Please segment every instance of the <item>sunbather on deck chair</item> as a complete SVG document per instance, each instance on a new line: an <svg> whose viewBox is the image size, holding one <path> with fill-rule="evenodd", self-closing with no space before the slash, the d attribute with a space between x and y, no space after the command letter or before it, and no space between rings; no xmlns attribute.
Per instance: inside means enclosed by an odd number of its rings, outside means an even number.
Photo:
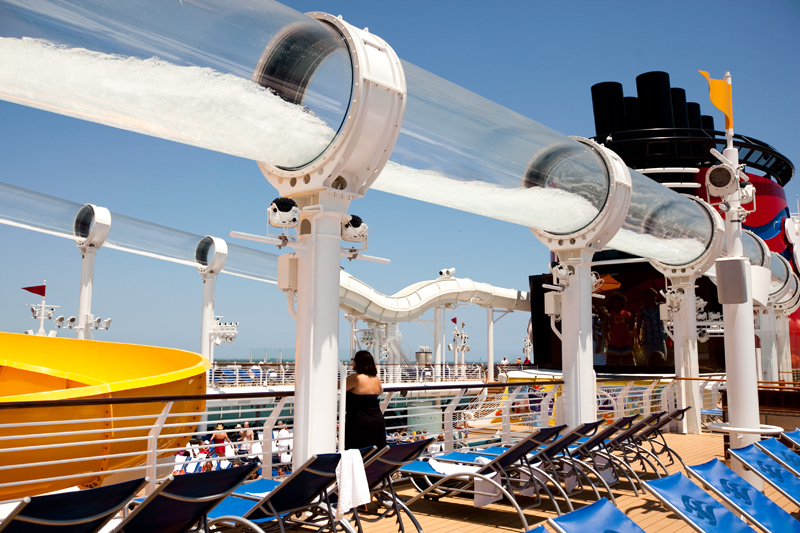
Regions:
<svg viewBox="0 0 800 533"><path fill-rule="evenodd" d="M800 533L800 522L742 478L715 458L708 462L700 465L689 467L690 473L701 481L705 488L711 491L724 501L744 515L747 520L765 533Z"/></svg>
<svg viewBox="0 0 800 533"><path fill-rule="evenodd" d="M754 533L754 530L722 504L703 491L682 473L678 472L669 476L654 480L644 482L647 489L669 509L674 512L696 530L701 533Z"/></svg>
<svg viewBox="0 0 800 533"><path fill-rule="evenodd" d="M416 461L400 469L406 476L423 478L429 485L405 503L409 506L416 501L431 494L437 499L443 495L463 493L477 495L475 506L481 506L505 496L517 512L527 531L527 521L513 493L517 492L526 493L530 491L536 502L527 508L541 504L541 497L536 487L540 487L545 491L559 514L562 512L546 483L536 476L530 476L527 480L520 474L534 470L526 463L526 457L531 451L556 439L563 426L552 428L544 428L519 442L509 450L480 467L450 463L439 463L438 467L453 471L448 474L437 471L429 461ZM566 499L568 506L571 511L571 504L558 483L542 471L541 475L548 479Z"/></svg>
<svg viewBox="0 0 800 533"><path fill-rule="evenodd" d="M56 531L90 533L98 531L144 487L147 482L147 478L143 478L107 486L80 491L24 498L6 517L0 524L0 531L7 533L35 533Z"/></svg>

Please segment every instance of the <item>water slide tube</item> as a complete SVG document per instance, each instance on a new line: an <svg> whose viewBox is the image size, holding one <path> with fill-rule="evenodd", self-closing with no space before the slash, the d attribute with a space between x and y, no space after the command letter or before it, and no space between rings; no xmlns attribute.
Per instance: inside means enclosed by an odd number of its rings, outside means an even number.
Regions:
<svg viewBox="0 0 800 533"><path fill-rule="evenodd" d="M347 121L354 86L363 81L351 62L347 41L332 25L315 20L278 3L211 0L159 3L157 9L147 1L107 2L100 0L42 1L5 0L0 31L0 99L255 160L289 170L312 168L315 160L331 146ZM372 188L502 220L565 236L591 224L609 198L609 171L595 151L559 133L403 61L408 93L402 130L389 161ZM669 265L686 265L700 257L709 246L714 229L710 215L698 204L631 170L632 202L623 226L608 246Z"/></svg>
<svg viewBox="0 0 800 533"><path fill-rule="evenodd" d="M205 374L209 364L202 356L181 350L95 341L0 333L0 392L0 437L4 441L0 456L0 484L40 480L33 484L0 487L0 501L49 492L78 485L89 487L101 485L106 476L82 474L131 467L143 463L148 430L164 407L162 403L109 405L101 404L79 407L3 408L4 403L33 401L116 398L173 395L204 394L206 390ZM200 419L200 415L169 418L168 424L186 424L162 429L164 435L192 432ZM179 413L203 412L205 401L181 401L174 403L171 412ZM99 457L91 460L64 464L27 467L36 462L74 459L81 457ZM159 448L172 448L186 445L187 437L159 439ZM112 435L117 438L140 437L133 441L106 443ZM111 417L147 417L133 420L107 421ZM81 434L64 436L51 433L81 430ZM67 446L42 449L34 447L61 443ZM88 442L92 444L77 446L67 445ZM115 454L134 454L119 458ZM144 427L126 431L126 427ZM2 468L16 465L23 468ZM23 420L28 425L18 426Z"/></svg>
<svg viewBox="0 0 800 533"><path fill-rule="evenodd" d="M204 236L183 231L111 212L112 221L110 231L103 248L113 249L194 267L198 266L195 260L195 253L199 242ZM0 223L75 240L74 226L76 215L84 205L6 184L0 182ZM267 282L275 282L277 278L277 256L234 244L228 243L228 255L222 273Z"/></svg>
<svg viewBox="0 0 800 533"><path fill-rule="evenodd" d="M360 319L384 323L408 322L416 319L428 310L439 305L461 302L472 302L481 305L511 310L530 311L529 293L505 288L500 288L468 279L443 276L435 280L423 281L410 286L391 296L383 295L344 271L340 271L340 308Z"/></svg>

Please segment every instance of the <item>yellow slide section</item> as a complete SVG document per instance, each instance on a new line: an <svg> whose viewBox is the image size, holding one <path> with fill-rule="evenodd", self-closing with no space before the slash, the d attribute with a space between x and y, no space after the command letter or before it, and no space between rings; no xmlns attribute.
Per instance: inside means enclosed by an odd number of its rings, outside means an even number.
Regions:
<svg viewBox="0 0 800 533"><path fill-rule="evenodd" d="M100 403L87 406L66 406L3 408L3 403L54 400L93 399L204 394L206 390L205 374L210 363L201 355L181 350L85 340L53 338L5 333L0 333L0 436L4 437L0 443L0 467L15 465L21 468L0 469L0 483L69 476L79 477L0 488L0 501L48 492L78 485L95 486L102 484L105 475L79 475L141 465L145 460L148 430L166 405L162 402L122 404L114 405ZM162 435L192 432L200 419L199 415L167 418L167 424L186 424L162 429ZM171 409L173 413L203 413L205 401L176 401ZM160 438L157 445L162 449L186 445L187 437ZM34 463L84 458L96 458L56 465L27 467ZM144 415L148 418L111 422L110 417L135 417ZM71 443L82 444L53 447L44 446ZM140 427L144 429L121 431L126 427ZM108 443L110 438L131 440ZM115 454L132 454L121 457L107 457ZM81 432L69 436L64 432Z"/></svg>

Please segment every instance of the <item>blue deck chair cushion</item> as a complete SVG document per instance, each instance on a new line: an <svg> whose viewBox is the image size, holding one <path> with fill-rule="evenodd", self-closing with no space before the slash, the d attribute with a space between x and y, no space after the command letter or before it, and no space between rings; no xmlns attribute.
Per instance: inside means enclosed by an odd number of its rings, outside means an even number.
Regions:
<svg viewBox="0 0 800 533"><path fill-rule="evenodd" d="M734 533L755 532L751 528L719 502L701 489L680 472L658 479L643 482L646 487L661 501L684 520L700 531L707 533Z"/></svg>
<svg viewBox="0 0 800 533"><path fill-rule="evenodd" d="M729 450L730 454L735 457L757 474L773 486L796 505L800 506L800 480L774 460L752 444L743 448Z"/></svg>
<svg viewBox="0 0 800 533"><path fill-rule="evenodd" d="M233 492L235 495L248 497L252 499L255 496L249 496L252 494L263 494L273 491L281 482L273 479L261 479L252 482L252 483L243 484L236 488Z"/></svg>
<svg viewBox="0 0 800 533"><path fill-rule="evenodd" d="M800 521L798 521L741 477L715 458L708 462L700 465L690 467L691 473L700 479L711 488L719 496L741 511L749 520L766 532L785 532L800 533Z"/></svg>
<svg viewBox="0 0 800 533"><path fill-rule="evenodd" d="M800 447L800 429L795 429L794 431L788 432L784 432L782 435L794 445Z"/></svg>
<svg viewBox="0 0 800 533"><path fill-rule="evenodd" d="M232 496L227 498L208 515L212 520L223 516L239 516L255 522L269 521L275 518L272 514L264 512L269 508L264 504L268 501L278 514L284 514L286 511L307 506L335 481L335 471L340 459L340 453L314 455L301 469L297 470L283 481L260 501L256 502Z"/></svg>
<svg viewBox="0 0 800 533"><path fill-rule="evenodd" d="M205 472L187 476L177 476L159 492L157 496L142 504L142 508L117 527L126 533L147 533L155 531L162 533L178 533L186 531L216 506L233 490L247 479L259 465L253 464L224 470Z"/></svg>
<svg viewBox="0 0 800 533"><path fill-rule="evenodd" d="M800 477L800 456L792 450L780 442L775 438L771 438L755 443L758 448L762 450L768 455L779 463L785 468L789 470L796 476Z"/></svg>
<svg viewBox="0 0 800 533"><path fill-rule="evenodd" d="M91 533L101 528L120 509L133 498L145 484L144 478L102 487L72 492L26 498L20 505L26 504L17 515L12 511L11 515L0 523L0 531L7 533L48 533L62 531L72 533ZM28 519L54 521L53 525L32 524Z"/></svg>
<svg viewBox="0 0 800 533"><path fill-rule="evenodd" d="M556 518L547 519L551 526L560 533L585 533L589 531L601 533L646 533L641 528L607 499L603 498L587 506Z"/></svg>

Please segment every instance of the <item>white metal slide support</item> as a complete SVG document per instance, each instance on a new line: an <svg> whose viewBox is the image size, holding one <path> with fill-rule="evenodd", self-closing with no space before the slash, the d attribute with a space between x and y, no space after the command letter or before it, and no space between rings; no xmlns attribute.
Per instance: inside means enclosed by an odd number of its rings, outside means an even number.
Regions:
<svg viewBox="0 0 800 533"><path fill-rule="evenodd" d="M345 434L346 412L346 393L347 387L346 383L347 373L347 369L341 362L337 360L339 373L339 399L338 450L341 453L345 448L345 443L344 438Z"/></svg>
<svg viewBox="0 0 800 533"><path fill-rule="evenodd" d="M487 382L494 382L494 307L487 307L487 374L488 372Z"/></svg>
<svg viewBox="0 0 800 533"><path fill-rule="evenodd" d="M593 369L593 356L591 302L593 287L591 275L591 259L594 251L585 248L580 250L560 251L559 256L562 265L566 265L572 273L568 276L565 288L561 295L562 337L562 368L564 384L561 405L565 422L569 428L574 429L581 424L594 421L596 417L595 383Z"/></svg>
<svg viewBox="0 0 800 533"><path fill-rule="evenodd" d="M629 382L621 388L618 392L615 401L615 417L618 418L625 416L625 406L629 391L630 391L633 385L633 382Z"/></svg>
<svg viewBox="0 0 800 533"><path fill-rule="evenodd" d="M383 401L381 402L380 407L382 413L386 413L385 412L395 394L395 392L389 391Z"/></svg>
<svg viewBox="0 0 800 533"><path fill-rule="evenodd" d="M761 381L777 381L779 378L779 358L777 340L777 321L774 309L771 305L761 312L759 339L761 347L762 368Z"/></svg>
<svg viewBox="0 0 800 533"><path fill-rule="evenodd" d="M149 495L156 489L157 466L158 444L158 438L169 414L172 408L173 402L167 402L150 430L148 434L148 448L146 468L147 476L150 480L145 489L145 494Z"/></svg>
<svg viewBox="0 0 800 533"><path fill-rule="evenodd" d="M273 432L275 425L278 420L286 402L288 397L282 397L278 402L265 422L263 428L262 451L262 477L268 480L272 478L272 455L273 446L276 444L273 439Z"/></svg>
<svg viewBox="0 0 800 533"><path fill-rule="evenodd" d="M96 254L96 249L88 248L81 248L81 272L78 315L78 323L76 328L77 338L82 339L91 338L91 324L94 318L91 313L93 284L93 277Z"/></svg>
<svg viewBox="0 0 800 533"><path fill-rule="evenodd" d="M444 411L444 444L445 452L450 452L454 451L453 419L453 414L461 399L466 389L461 389L450 402Z"/></svg>
<svg viewBox="0 0 800 533"><path fill-rule="evenodd" d="M673 316L674 334L674 359L676 378L684 378L676 380L676 402L678 410L690 406L690 410L686 413L682 421L678 421L678 428L681 433L699 434L701 430L700 413L702 406L699 391L699 365L698 360L696 308L695 303L696 299L694 278L678 281L673 278L673 287L681 292L678 310Z"/></svg>
<svg viewBox="0 0 800 533"><path fill-rule="evenodd" d="M513 391L509 390L508 396L502 407L502 423L501 438L503 444L511 444L511 406L519 393L520 387L514 387Z"/></svg>
<svg viewBox="0 0 800 533"><path fill-rule="evenodd" d="M296 470L316 453L331 453L336 449L337 379L339 295L339 279L341 220L349 204L349 199L331 192L320 192L318 211L307 210L300 221L301 233L299 239L307 251L299 254L300 260L298 265L297 346L295 386L295 420L293 465Z"/></svg>

